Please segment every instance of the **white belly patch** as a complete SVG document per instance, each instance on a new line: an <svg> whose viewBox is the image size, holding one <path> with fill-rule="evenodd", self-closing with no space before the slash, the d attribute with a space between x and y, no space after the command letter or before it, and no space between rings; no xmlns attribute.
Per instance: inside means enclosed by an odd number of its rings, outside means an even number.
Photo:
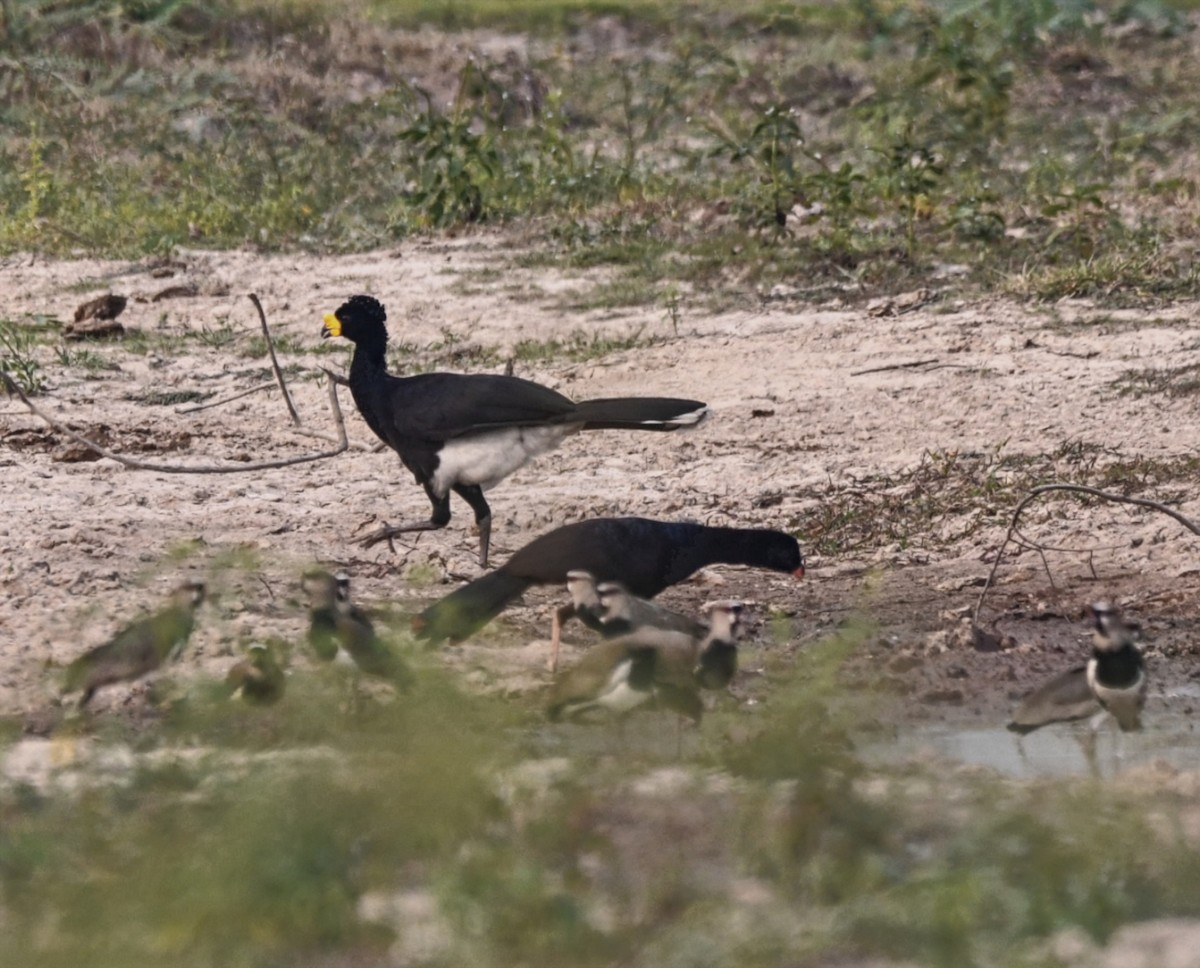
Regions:
<svg viewBox="0 0 1200 968"><path fill-rule="evenodd" d="M543 427L508 428L449 441L439 453L439 462L432 479L432 486L437 494L446 495L454 484L478 485L486 490L495 485L538 455L554 448L569 434L578 430L578 425L569 424Z"/></svg>
<svg viewBox="0 0 1200 968"><path fill-rule="evenodd" d="M632 660L626 659L615 669L609 679L606 689L597 699L597 703L619 714L628 712L651 699L649 692L635 690L629 686L628 681L632 666Z"/></svg>

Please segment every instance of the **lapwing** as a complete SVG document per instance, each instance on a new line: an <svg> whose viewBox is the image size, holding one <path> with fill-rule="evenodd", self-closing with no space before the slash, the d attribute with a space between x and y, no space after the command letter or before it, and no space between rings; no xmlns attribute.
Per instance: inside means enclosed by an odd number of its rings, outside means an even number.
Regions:
<svg viewBox="0 0 1200 968"><path fill-rule="evenodd" d="M83 691L77 706L81 709L89 703L99 688L112 683L136 680L178 658L193 631L196 611L205 598L206 589L204 583L190 580L172 591L166 607L125 627L108 642L93 649L73 661L67 668L64 683L64 692Z"/></svg>
<svg viewBox="0 0 1200 968"><path fill-rule="evenodd" d="M283 697L286 683L285 667L286 663L286 647L282 642L254 642L246 649L246 656L228 671L225 682L231 698L240 698L248 704L259 706L273 705Z"/></svg>
<svg viewBox="0 0 1200 968"><path fill-rule="evenodd" d="M610 601L609 605L614 608L624 607L627 611L620 615L613 613L605 615L606 609L601 603L600 587L591 573L583 570L573 570L567 573L567 588L571 601L554 612L551 631L551 652L547 667L552 673L556 671L561 644L561 629L572 618L577 618L587 627L602 634L607 639L628 633L636 626L647 625L662 628L683 630L695 636L703 635L704 626L689 617L643 599L626 595L619 606Z"/></svg>
<svg viewBox="0 0 1200 968"><path fill-rule="evenodd" d="M404 660L379 638L368 615L350 600L350 577L343 572L336 575L320 569L306 572L301 582L310 599L309 643L318 657L324 661L333 661L343 655L359 672L388 682L400 689L407 689L412 684L412 674Z"/></svg>
<svg viewBox="0 0 1200 968"><path fill-rule="evenodd" d="M1093 619L1092 654L1086 663L1079 664L1055 676L1021 702L1006 727L1023 736L1052 723L1091 719L1091 728L1082 744L1089 763L1095 769L1095 734L1107 715L1111 715L1122 732L1141 730L1141 714L1146 698L1147 680L1143 656L1132 631L1123 620L1119 612L1106 602L1098 602L1089 608Z"/></svg>

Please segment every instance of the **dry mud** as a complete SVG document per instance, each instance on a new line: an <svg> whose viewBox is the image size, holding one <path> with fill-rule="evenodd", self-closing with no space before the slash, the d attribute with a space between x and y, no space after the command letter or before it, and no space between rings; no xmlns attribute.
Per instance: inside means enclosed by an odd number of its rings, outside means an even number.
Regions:
<svg viewBox="0 0 1200 968"><path fill-rule="evenodd" d="M570 439L492 490L494 563L552 526L590 516L627 514L784 528L860 480L909 470L932 453L1047 454L1068 441L1150 461L1187 457L1200 446L1199 397L1121 393L1127 373L1200 365L1200 342L1191 304L1160 311L1106 311L1084 302L1037 307L1001 302L963 304L946 295L880 315L837 303L815 309L776 293L747 295L745 308L713 315L685 306L674 323L661 307L583 311L563 307L599 277L509 268L510 240L475 237L344 257L191 252L166 271L154 264L9 258L0 264L6 319L70 318L79 304L111 290L131 298L120 322L149 338L149 353L115 343L89 347L114 368L61 367L51 343L36 350L49 390L35 402L73 429L143 461L191 465L275 460L326 449L328 442L293 430L277 390L189 415L155 401L184 390L211 394L210 402L270 379L248 293L258 293L294 375L289 383L307 431L333 434L326 388L310 375L319 366L344 367L349 350L319 356L321 317L354 292L372 293L387 305L393 342L414 345L445 368L470 365L472 348L494 348L496 370L521 340L566 340L576 332L638 338L638 345L589 360L516 363L516 372L577 398L645 393L698 397L710 402L714 416L694 431L670 435L598 432ZM391 451L380 452L343 389L351 450L338 456L282 469L219 475L169 474L91 458L12 398L0 406L0 459L5 481L0 545L0 715L31 721L57 697L58 668L160 598L182 576L204 575L215 589L176 675L219 676L237 657L237 640L278 634L299 641L305 623L296 578L316 561L349 569L360 601L404 614L478 574L468 509L456 501L451 527L396 546L362 550L353 539L358 528L425 518L427 501ZM971 724L1001 722L1014 695L1083 654L1087 602L1114 598L1141 623L1154 679L1148 719L1190 717L1200 665L1193 629L1200 603L1197 537L1163 515L1099 502L1058 502L1030 510L1025 533L1064 552L1008 555L983 610L984 641L964 624L1005 533L1011 501L998 508L965 504L935 521L918 523L909 539L811 561L806 581L717 567L664 594L663 601L688 609L709 598L739 595L792 617L793 635L780 638L759 622L736 694L768 699L761 671L861 611L879 627L854 660L855 671L881 672L902 718ZM520 694L541 688L549 608L562 592L538 590L479 638L445 654L479 685ZM1164 489L1180 512L1200 520L1191 481ZM138 702L139 688L112 687L96 706L117 708ZM569 636L567 662L587 638L577 630ZM196 294L153 297L179 285Z"/></svg>

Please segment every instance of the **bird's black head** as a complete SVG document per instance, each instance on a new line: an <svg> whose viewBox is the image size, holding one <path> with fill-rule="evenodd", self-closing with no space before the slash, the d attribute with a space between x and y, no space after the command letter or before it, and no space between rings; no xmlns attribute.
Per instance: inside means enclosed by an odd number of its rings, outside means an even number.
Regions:
<svg viewBox="0 0 1200 968"><path fill-rule="evenodd" d="M627 589L618 582L604 582L595 586L598 600L598 606L601 611L600 619L606 626L618 622L629 622L631 615L631 596Z"/></svg>
<svg viewBox="0 0 1200 968"><path fill-rule="evenodd" d="M345 302L333 313L325 315L323 321L322 338L342 336L356 343L387 339L386 320L386 312L383 305L375 298L367 295L356 295Z"/></svg>
<svg viewBox="0 0 1200 968"><path fill-rule="evenodd" d="M759 540L759 550L763 557L762 566L781 572L789 572L799 579L805 576L805 564L798 541L790 535L780 531L763 531Z"/></svg>
<svg viewBox="0 0 1200 968"><path fill-rule="evenodd" d="M567 572L567 589L575 608L599 608L600 602L595 578L590 572L583 570L572 570Z"/></svg>

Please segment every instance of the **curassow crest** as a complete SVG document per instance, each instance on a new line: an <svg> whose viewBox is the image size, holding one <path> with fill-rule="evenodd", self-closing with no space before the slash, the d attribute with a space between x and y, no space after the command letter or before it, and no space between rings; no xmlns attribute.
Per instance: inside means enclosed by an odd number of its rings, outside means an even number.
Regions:
<svg viewBox="0 0 1200 968"><path fill-rule="evenodd" d="M581 431L607 429L671 431L698 424L709 412L704 402L686 399L645 397L595 399L576 402L550 388L517 377L492 374L425 373L407 377L392 376L386 369L387 328L384 305L372 297L358 294L324 317L323 338L342 336L356 344L348 376L356 406L374 434L394 450L425 491L433 509L428 522L382 527L363 540L366 547L403 533L444 528L451 520L450 493L455 493L472 507L480 536L480 565L486 568L493 517L483 493L535 457L559 445L565 437Z"/></svg>

